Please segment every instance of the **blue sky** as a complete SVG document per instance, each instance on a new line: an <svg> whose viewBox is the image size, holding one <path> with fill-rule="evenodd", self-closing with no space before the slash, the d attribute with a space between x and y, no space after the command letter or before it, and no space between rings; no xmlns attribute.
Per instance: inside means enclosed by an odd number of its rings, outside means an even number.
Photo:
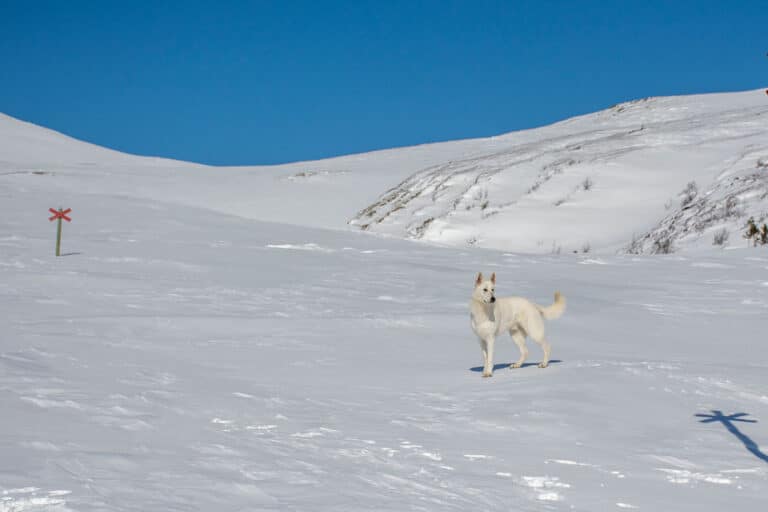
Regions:
<svg viewBox="0 0 768 512"><path fill-rule="evenodd" d="M258 2L68 1L46 2L0 0L0 112L67 133L78 138L123 151L223 165L279 163L437 141L486 136L541 125L639 97L753 89L768 85L768 5L755 1L506 1L288 1Z"/></svg>

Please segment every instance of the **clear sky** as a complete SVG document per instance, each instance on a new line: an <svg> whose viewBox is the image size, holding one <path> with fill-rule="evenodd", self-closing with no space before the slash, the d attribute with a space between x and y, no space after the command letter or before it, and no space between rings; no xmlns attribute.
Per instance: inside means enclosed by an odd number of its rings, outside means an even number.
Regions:
<svg viewBox="0 0 768 512"><path fill-rule="evenodd" d="M97 144L132 153L170 157L212 164L262 164L311 159L414 144L492 135L545 124L639 97L753 89L768 85L768 3L761 1L476 1L195 1L32 1L0 0L0 111Z"/></svg>

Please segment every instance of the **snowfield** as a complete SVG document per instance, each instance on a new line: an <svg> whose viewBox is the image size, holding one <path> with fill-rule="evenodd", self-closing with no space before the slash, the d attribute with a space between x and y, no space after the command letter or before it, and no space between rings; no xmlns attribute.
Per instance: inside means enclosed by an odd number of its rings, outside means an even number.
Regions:
<svg viewBox="0 0 768 512"><path fill-rule="evenodd" d="M347 229L345 222L415 172L450 161L482 157L497 140L463 141L269 168L216 168L110 152L6 117L0 120L0 512L24 511L479 510L620 510L683 511L762 510L768 490L768 345L768 248L749 248L736 232L726 248L676 239L687 250L671 255L614 255L622 236L603 215L607 238L588 254L534 249L526 254L479 247L448 247ZM507 367L518 355L510 338L499 338L494 378L480 378L481 353L469 326L468 303L476 271L498 273L498 295L522 295L547 305L558 288L569 299L565 316L548 324L553 360L549 368L537 369L540 353L532 341L528 366L513 371ZM647 184L631 189L662 206L648 213L632 203L650 232L670 213L662 205L694 177L702 194L708 185L686 171L655 189ZM712 96L712 102L752 113L755 133L765 133L765 120L748 93ZM47 221L48 207L72 207L73 223L64 225L63 257L53 257L55 226ZM731 159L727 128L712 121L712 151ZM765 139L736 136L762 152ZM551 214L530 222L574 222ZM760 210L759 195L739 206ZM538 131L497 138L528 137L534 145ZM689 152L704 159L701 140Z"/></svg>
<svg viewBox="0 0 768 512"><path fill-rule="evenodd" d="M469 245L535 253L558 252L668 252L688 248L711 248L716 231L726 230L732 236L723 245L739 244L739 234L750 215L762 222L768 217L768 99L763 90L744 93L644 99L617 105L604 111L571 119L542 128L498 136L495 152L436 164L409 177L359 213L351 222L363 229L460 246Z"/></svg>

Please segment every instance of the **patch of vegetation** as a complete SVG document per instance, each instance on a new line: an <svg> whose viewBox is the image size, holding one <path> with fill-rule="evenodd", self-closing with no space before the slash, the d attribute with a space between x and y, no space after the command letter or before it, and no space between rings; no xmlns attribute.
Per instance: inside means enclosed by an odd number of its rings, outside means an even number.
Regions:
<svg viewBox="0 0 768 512"><path fill-rule="evenodd" d="M654 254L670 254L674 252L674 248L672 238L667 236L663 236L654 240L653 251Z"/></svg>
<svg viewBox="0 0 768 512"><path fill-rule="evenodd" d="M714 235L713 240L713 245L718 246L724 246L727 241L729 237L729 231L725 228L721 228L723 229L717 231Z"/></svg>
<svg viewBox="0 0 768 512"><path fill-rule="evenodd" d="M642 238L637 235L638 234L633 233L632 239L626 248L626 252L629 254L633 254L635 255L642 254L643 250L643 243Z"/></svg>
<svg viewBox="0 0 768 512"><path fill-rule="evenodd" d="M433 217L429 217L418 226L414 229L413 233L417 238L421 238L424 234L428 228L431 223L435 220Z"/></svg>
<svg viewBox="0 0 768 512"><path fill-rule="evenodd" d="M762 227L759 228L753 217L750 217L745 227L746 230L743 236L748 242L752 242L753 247L760 245L768 245L768 224L763 223Z"/></svg>
<svg viewBox="0 0 768 512"><path fill-rule="evenodd" d="M681 193L682 198L680 204L682 208L684 208L690 205L698 195L698 187L695 181L690 181L686 186Z"/></svg>

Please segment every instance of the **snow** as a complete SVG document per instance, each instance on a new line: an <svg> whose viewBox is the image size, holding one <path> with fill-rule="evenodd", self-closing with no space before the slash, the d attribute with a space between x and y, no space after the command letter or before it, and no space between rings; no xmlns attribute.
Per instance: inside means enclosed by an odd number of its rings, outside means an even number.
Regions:
<svg viewBox="0 0 768 512"><path fill-rule="evenodd" d="M110 153L28 125L37 138L30 146L0 138L0 388L0 511L183 510L668 510L683 511L760 510L768 487L768 394L765 389L768 252L740 244L732 250L692 250L673 255L524 254L477 247L445 247L342 228L355 211L411 173L462 153L479 155L489 140L413 148L275 168L221 169ZM480 378L481 353L469 327L468 302L476 271L497 272L499 295L521 294L545 305L559 288L569 300L565 316L547 324L554 357L549 368L537 369L538 349L532 342L529 364L513 371L507 366L518 357L511 339L499 339L494 378ZM53 257L55 228L45 217L50 206L72 207L73 222L64 226L62 257ZM752 101L747 93L714 97L713 102L748 109ZM313 181L287 178L312 167L349 172L312 176ZM2 118L4 134L15 133L16 121ZM707 421L720 410L724 421Z"/></svg>
<svg viewBox="0 0 768 512"><path fill-rule="evenodd" d="M362 229L459 246L477 246L533 253L561 252L613 252L627 248L634 236L642 240L632 252L653 252L656 240L670 239L678 248L712 248L714 229L728 229L732 235L730 243L736 245L748 217L753 216L763 222L768 216L768 121L768 103L763 90L744 93L645 99L614 106L610 109L541 128L500 136L493 152L438 164L414 174L361 210L351 223ZM688 204L681 204L680 192L691 181L703 189L692 212L686 212ZM733 203L725 214L727 200Z"/></svg>
<svg viewBox="0 0 768 512"><path fill-rule="evenodd" d="M301 162L277 166L231 167L210 167L191 163L123 154L72 139L64 135L0 114L0 173L19 179L56 177L45 200L62 201L82 191L94 194L124 196L208 209L247 218L299 225L343 229L355 212L375 200L380 193L420 169L453 158L464 158L491 151L495 144L493 138L434 144L341 157L315 162Z"/></svg>
<svg viewBox="0 0 768 512"><path fill-rule="evenodd" d="M36 177L54 182L47 202L64 201L75 193L110 194L204 208L250 219L334 229L365 229L399 237L411 237L454 246L475 246L531 253L624 251L635 237L642 252L652 252L656 238L673 238L675 250L721 249L740 245L742 228L749 216L768 220L768 122L768 102L762 89L747 92L644 99L617 105L609 109L540 128L486 138L433 144L268 167L212 167L163 159L128 155L100 148L0 114L1 164L3 173L22 179ZM687 212L681 203L680 192L693 180L699 188L694 211ZM724 246L713 247L713 234L725 228L731 234ZM734 202L727 215L722 213L728 200Z"/></svg>

